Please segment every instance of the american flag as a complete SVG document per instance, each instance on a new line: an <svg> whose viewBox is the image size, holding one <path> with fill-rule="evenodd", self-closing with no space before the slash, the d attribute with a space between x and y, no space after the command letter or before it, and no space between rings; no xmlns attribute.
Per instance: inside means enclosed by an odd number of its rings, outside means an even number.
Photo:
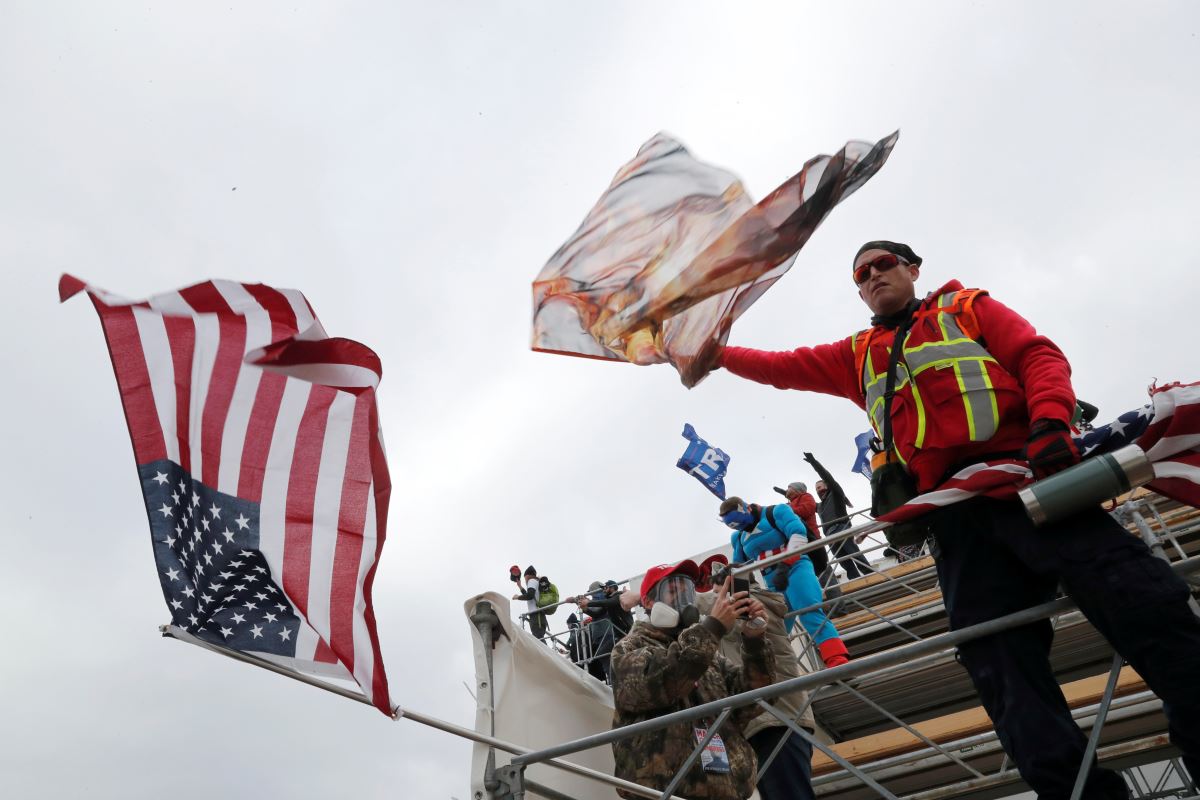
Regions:
<svg viewBox="0 0 1200 800"><path fill-rule="evenodd" d="M1155 476L1148 488L1187 505L1200 506L1200 383L1173 383L1160 387L1150 387L1151 402L1138 409L1124 413L1114 421L1078 436L1075 440L1084 458L1111 452L1131 443L1138 444L1153 464ZM973 465L960 471L932 491L918 496L878 519L891 522L903 522L942 507L979 495L1002 498L1015 496L1018 490L1032 481L1032 474L1025 462L1017 460L1001 460Z"/></svg>
<svg viewBox="0 0 1200 800"><path fill-rule="evenodd" d="M381 367L378 357L361 343L328 337L304 296L295 290L217 280L130 302L64 274L60 282L61 300L86 290L98 312L108 345L141 479L159 580L175 627L199 639L265 658L300 671L354 680L374 706L390 716L392 710L371 601L371 590L384 538L390 485L375 402Z"/></svg>

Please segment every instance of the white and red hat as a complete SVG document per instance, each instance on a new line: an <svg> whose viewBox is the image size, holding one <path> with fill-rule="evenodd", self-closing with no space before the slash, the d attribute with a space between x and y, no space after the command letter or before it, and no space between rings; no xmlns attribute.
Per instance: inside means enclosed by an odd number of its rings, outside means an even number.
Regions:
<svg viewBox="0 0 1200 800"><path fill-rule="evenodd" d="M661 564L650 568L646 573L641 584L640 597L646 598L651 591L660 581L669 576L678 574L688 577L695 583L700 582L700 570L697 564L689 558L674 564Z"/></svg>

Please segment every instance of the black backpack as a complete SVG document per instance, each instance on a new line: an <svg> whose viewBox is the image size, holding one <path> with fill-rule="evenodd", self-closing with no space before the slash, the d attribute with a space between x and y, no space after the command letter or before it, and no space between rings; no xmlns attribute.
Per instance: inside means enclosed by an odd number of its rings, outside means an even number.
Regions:
<svg viewBox="0 0 1200 800"><path fill-rule="evenodd" d="M829 556L826 548L823 544L820 548L806 553L811 559L815 573L819 577L829 566ZM787 537L775 522L772 506L767 506L764 510L768 522L784 539L784 547L787 543ZM820 538L820 532L811 530L810 542Z"/></svg>

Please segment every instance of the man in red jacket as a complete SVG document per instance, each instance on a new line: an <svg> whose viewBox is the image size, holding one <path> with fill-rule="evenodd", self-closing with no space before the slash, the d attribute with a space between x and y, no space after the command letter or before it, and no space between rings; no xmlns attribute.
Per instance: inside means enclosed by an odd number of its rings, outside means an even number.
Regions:
<svg viewBox="0 0 1200 800"><path fill-rule="evenodd" d="M901 463L920 491L928 491L965 466L995 458L1024 458L1038 479L1079 462L1069 425L1075 405L1068 361L1057 346L1014 311L979 290L966 290L954 279L918 301L915 285L923 261L906 244L875 240L860 247L852 265L859 296L873 313L870 328L834 343L776 353L728 346L720 353L720 365L736 375L780 388L821 392L848 398L865 410L891 461ZM1189 588L1172 570L1098 507L1036 530L1016 502L977 497L945 508L926 517L934 540L939 580L952 629L958 629L1051 600L1060 581L1086 616L1164 701L1171 737L1195 779L1200 776L1200 624L1187 605ZM1028 784L1043 798L1068 798L1086 746L1048 663L1053 627L1045 620L963 644L958 650L1005 749ZM1093 764L1084 797L1128 797L1123 780Z"/></svg>

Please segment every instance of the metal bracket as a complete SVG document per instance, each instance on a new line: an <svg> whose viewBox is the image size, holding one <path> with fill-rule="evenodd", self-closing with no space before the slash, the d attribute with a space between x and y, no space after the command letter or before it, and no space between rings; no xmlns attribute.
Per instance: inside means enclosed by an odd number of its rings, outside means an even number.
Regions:
<svg viewBox="0 0 1200 800"><path fill-rule="evenodd" d="M495 775L498 787L493 793L494 800L524 800L525 794L524 765L507 765L496 768Z"/></svg>

